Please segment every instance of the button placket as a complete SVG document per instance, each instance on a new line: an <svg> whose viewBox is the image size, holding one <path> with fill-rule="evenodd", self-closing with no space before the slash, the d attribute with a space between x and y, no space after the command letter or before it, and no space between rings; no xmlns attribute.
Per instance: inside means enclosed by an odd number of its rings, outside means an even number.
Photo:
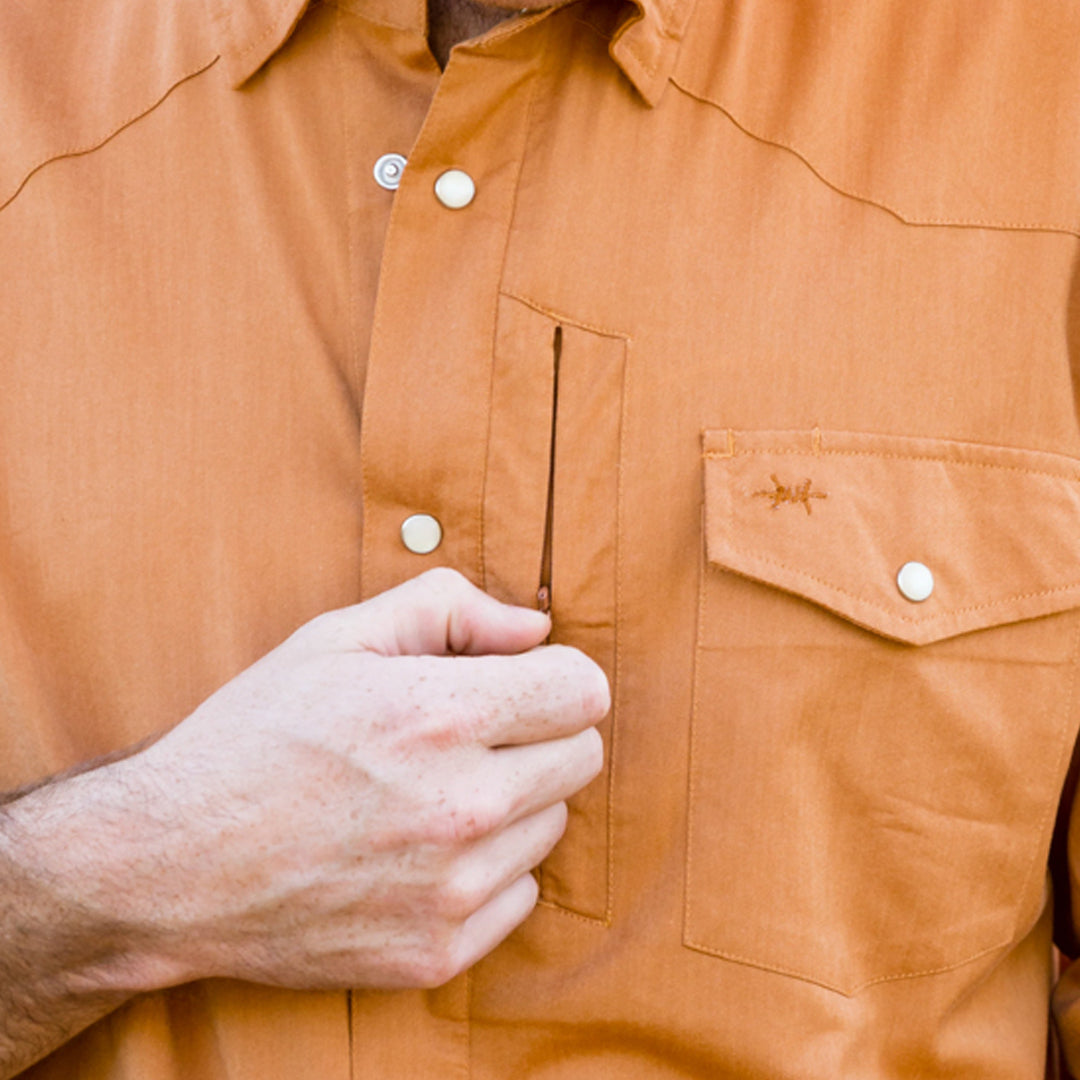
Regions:
<svg viewBox="0 0 1080 1080"><path fill-rule="evenodd" d="M451 169L441 174L434 183L434 190L436 197L442 205L450 209L461 209L469 205L476 196L476 184L470 175L461 169Z"/></svg>
<svg viewBox="0 0 1080 1080"><path fill-rule="evenodd" d="M404 546L413 554L426 555L436 550L442 542L442 529L438 520L430 514L412 514L401 524L401 536Z"/></svg>
<svg viewBox="0 0 1080 1080"><path fill-rule="evenodd" d="M420 136L408 154L407 176L395 195L395 207L385 245L365 387L361 432L364 479L363 594L370 596L417 574L419 553L433 565L450 565L482 584L482 521L494 320L505 246L526 137L531 81L522 73L538 63L536 50L522 48L513 57L464 52L445 71ZM476 100L471 90L481 76L496 82L484 99L500 103L478 122L470 103ZM482 189L485 214L446 213L469 206ZM468 256L468 274L461 274L463 252ZM499 47L513 53L517 47L508 41ZM468 162L468 174L455 164Z"/></svg>
<svg viewBox="0 0 1080 1080"><path fill-rule="evenodd" d="M395 191L400 185L407 161L405 157L398 153L385 153L378 158L373 168L373 175L376 182L380 187L390 191Z"/></svg>

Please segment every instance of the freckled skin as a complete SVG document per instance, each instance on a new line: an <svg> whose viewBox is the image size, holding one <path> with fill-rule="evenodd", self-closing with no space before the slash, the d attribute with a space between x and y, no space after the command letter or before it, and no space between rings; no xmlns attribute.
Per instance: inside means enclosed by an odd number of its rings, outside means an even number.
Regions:
<svg viewBox="0 0 1080 1080"><path fill-rule="evenodd" d="M473 964L528 916L537 899L532 871L562 836L568 798L600 772L603 751L595 727L610 703L601 669L573 648L541 645L551 629L546 615L497 603L451 571L434 571L363 604L319 617L220 690L168 735L129 757L41 787L0 807L0 875L10 902L0 913L0 1078L11 1077L133 994L204 977L225 977L297 988L437 986Z"/></svg>

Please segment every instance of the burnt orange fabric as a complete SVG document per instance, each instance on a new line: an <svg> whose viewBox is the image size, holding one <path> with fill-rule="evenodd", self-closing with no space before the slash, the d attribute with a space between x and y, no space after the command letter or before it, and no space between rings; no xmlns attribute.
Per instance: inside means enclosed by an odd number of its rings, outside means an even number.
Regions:
<svg viewBox="0 0 1080 1080"><path fill-rule="evenodd" d="M1080 618L1080 443L1073 370L1080 193L1080 16L1071 6L877 0L582 0L509 22L455 53L442 78L424 43L424 0L9 0L0 11L0 783L14 786L171 725L311 615L373 594L436 564L452 565L503 599L535 603L547 517L556 341L560 355L551 530L555 639L581 645L607 669L615 688L604 775L575 801L566 838L541 872L543 902L524 927L469 974L432 993L304 994L218 981L136 999L27 1073L37 1080L655 1079L660 1077L1029 1079L1043 1076L1053 975L1048 852L1080 717L1075 676ZM400 522L415 511L437 516L445 539L426 557L401 545ZM475 178L476 200L452 211L435 199L433 182L450 167ZM1080 1066L1080 990L1064 985L1057 996L1064 1044ZM895 575L912 560L933 572L934 592L921 603L904 598ZM409 157L396 195L374 183L373 164L387 151Z"/></svg>

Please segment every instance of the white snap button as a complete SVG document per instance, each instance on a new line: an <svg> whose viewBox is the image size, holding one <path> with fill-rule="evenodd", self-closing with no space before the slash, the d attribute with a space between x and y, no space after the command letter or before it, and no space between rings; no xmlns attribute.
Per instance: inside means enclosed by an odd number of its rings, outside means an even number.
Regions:
<svg viewBox="0 0 1080 1080"><path fill-rule="evenodd" d="M897 584L900 592L909 601L918 603L927 600L934 590L934 582L933 575L929 568L920 562L909 562L903 565L897 574Z"/></svg>
<svg viewBox="0 0 1080 1080"><path fill-rule="evenodd" d="M476 186L472 178L464 171L457 169L453 169L445 172L439 176L434 185L435 195L444 206L451 209L459 209L468 206L474 199L476 192Z"/></svg>
<svg viewBox="0 0 1080 1080"><path fill-rule="evenodd" d="M437 519L427 514L413 514L402 523L401 530L401 538L406 548L410 551L417 554L428 554L435 550L441 542L442 536L441 526Z"/></svg>
<svg viewBox="0 0 1080 1080"><path fill-rule="evenodd" d="M407 163L406 158L399 153L388 153L379 157L374 166L373 172L376 182L386 190L395 190L399 187L404 169Z"/></svg>

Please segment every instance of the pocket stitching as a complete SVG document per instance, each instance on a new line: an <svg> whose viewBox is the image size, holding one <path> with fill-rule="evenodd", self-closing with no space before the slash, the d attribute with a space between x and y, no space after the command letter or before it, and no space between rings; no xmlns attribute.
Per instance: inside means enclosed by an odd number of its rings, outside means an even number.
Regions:
<svg viewBox="0 0 1080 1080"><path fill-rule="evenodd" d="M900 614L887 605L842 588L823 578L810 574L791 564L762 555L753 549L728 543L728 549L734 553L749 555L755 561L787 571L800 578L817 583L835 593L852 599L883 612L896 620L917 625L931 625L950 616L990 610L1022 600L1035 599L1072 591L1080 588L1080 580L1071 583L1033 592L1013 593L999 599L981 604L949 608L939 614L919 617ZM728 572L739 573L718 560L708 559L709 563L721 567Z"/></svg>
<svg viewBox="0 0 1080 1080"><path fill-rule="evenodd" d="M926 977L953 971L1009 946L1025 926L1024 918L1039 896L1033 877L1039 874L1039 853L1046 845L1048 823L1053 820L1057 806L1047 799L1033 835L1030 853L1017 880L1020 885L1019 896L1028 900L1012 912L1011 931L1002 938L952 962L919 970L887 973L845 987L812 974L700 943L691 929L695 874L694 842L697 826L696 799L699 784L694 765L700 758L700 673L698 669L710 566L733 572L721 562L708 557L708 498L702 504L703 545L706 557L699 563L696 639L689 748L687 830L682 944L697 952L788 977L793 977L849 997L875 985L907 979ZM932 462L947 465L965 465L1067 481L1071 485L1080 482L1063 468L1061 472L991 462L955 461L946 456L882 453L870 451L805 451L789 450L705 451L702 456L707 459L726 459L767 455L812 458L824 455ZM1058 773L1062 773L1073 748L1067 732L1077 690L1080 661L1080 621L1074 626L1067 660L1061 661L1072 666L1056 709L1056 722L1053 727L1059 740ZM756 554L753 549L724 542L728 550L784 570L877 609L892 613L887 606L861 597L784 562ZM1055 595L1080 588L1079 582L1026 593L1016 593L987 603L950 609L955 614L992 609L1020 600ZM906 622L919 622L917 618L897 615Z"/></svg>
<svg viewBox="0 0 1080 1080"><path fill-rule="evenodd" d="M789 458L815 458L824 457L871 458L878 460L920 461L929 463L1019 473L1067 482L1071 486L1080 486L1080 479L1063 464L1060 472L986 461L955 460L944 455L887 453L870 450L820 448L819 443L809 450L788 447L772 448L735 449L733 439L728 450L707 450L702 453L705 460L724 461L739 457L775 456ZM726 540L724 545L732 552L790 573L804 580L814 582L839 596L844 596L879 611L900 622L916 626L931 626L950 617L992 610L1019 601L1053 596L1080 588L1080 580L1032 592L1013 593L986 603L949 608L937 614L906 615L885 604L843 588L824 578L808 573L797 566L761 554L755 550ZM994 448L976 444L969 444L984 452L991 452ZM711 564L724 566L719 560L708 559ZM706 528L706 553L709 547L708 532Z"/></svg>
<svg viewBox="0 0 1080 1080"><path fill-rule="evenodd" d="M703 450L703 457L710 460L729 460L736 457L750 457L763 455L793 457L864 457L882 460L923 461L934 463L1021 473L1067 481L1080 486L1080 476L1076 475L1075 468L1070 472L1064 463L1073 459L1063 458L1061 472L995 462L954 459L944 455L887 453L870 450L842 449L818 449L806 450L788 447L776 448L755 448L747 450ZM966 444L984 450L991 450L994 448L981 444ZM1024 453L1035 453L1045 456L1052 456L1044 451L1018 451Z"/></svg>
<svg viewBox="0 0 1080 1080"><path fill-rule="evenodd" d="M961 968L1007 946L1013 938L1008 937L952 963L924 970L882 975L864 981L849 988L845 988L813 975L705 946L692 940L687 933L683 943L696 951L722 959L793 978L819 986L849 998L874 985L942 974Z"/></svg>

